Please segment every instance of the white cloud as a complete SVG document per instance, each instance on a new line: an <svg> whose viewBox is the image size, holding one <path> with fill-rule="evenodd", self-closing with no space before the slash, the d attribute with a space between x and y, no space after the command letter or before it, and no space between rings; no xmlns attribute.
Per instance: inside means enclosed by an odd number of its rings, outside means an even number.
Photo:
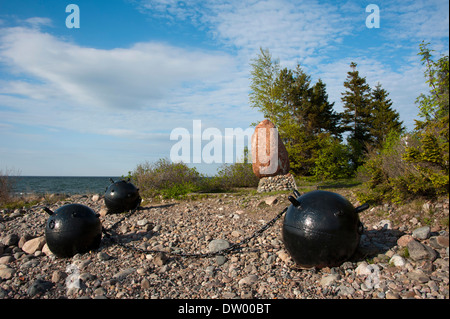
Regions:
<svg viewBox="0 0 450 319"><path fill-rule="evenodd" d="M42 86L26 83L12 82L13 93L28 95L37 98L49 88L58 94L64 94L70 99L79 103L97 107L130 108L154 107L155 103L168 95L172 90L180 87L185 83L199 83L210 85L224 80L234 67L232 59L223 54L182 49L162 43L138 43L130 48L120 48L109 50L82 47L59 39L49 34L27 28L10 28L3 34L0 61L8 64L14 73L33 77L43 82Z"/></svg>
<svg viewBox="0 0 450 319"><path fill-rule="evenodd" d="M139 2L140 9L148 14L186 20L190 20L193 24L207 29L215 40L219 43L239 50L239 54L243 55L247 59L256 55L260 47L269 48L274 55L280 58L282 62L293 65L297 62L318 54L319 49L341 41L343 36L349 33L351 29L349 25L350 18L345 18L335 5L327 4L322 4L314 0L298 1L276 0L254 1L227 0L215 1L189 1L184 4L183 2L162 0L144 0ZM342 10L349 11L344 6Z"/></svg>
<svg viewBox="0 0 450 319"><path fill-rule="evenodd" d="M390 30L387 34L390 39L406 39L419 41L426 40L437 40L441 38L448 38L449 32L449 4L448 0L406 0L404 1L383 1L380 5L381 14L381 19L385 20L386 24L390 26Z"/></svg>

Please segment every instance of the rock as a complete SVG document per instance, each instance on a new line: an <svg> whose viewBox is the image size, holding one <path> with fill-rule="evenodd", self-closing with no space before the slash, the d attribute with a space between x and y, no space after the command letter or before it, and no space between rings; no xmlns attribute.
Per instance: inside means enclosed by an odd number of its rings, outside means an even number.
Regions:
<svg viewBox="0 0 450 319"><path fill-rule="evenodd" d="M53 283L64 282L67 277L67 274L65 272L57 270L52 273L52 277L51 280Z"/></svg>
<svg viewBox="0 0 450 319"><path fill-rule="evenodd" d="M220 239L216 239L214 240L213 240L209 243L208 248L210 252L216 252L222 250L222 249L226 249L230 247L230 243L226 240Z"/></svg>
<svg viewBox="0 0 450 319"><path fill-rule="evenodd" d="M118 280L121 280L125 278L132 273L136 272L135 271L135 268L130 267L130 268L125 269L115 274L113 277L114 278Z"/></svg>
<svg viewBox="0 0 450 319"><path fill-rule="evenodd" d="M100 252L96 254L98 255L97 256L99 260L104 261L110 260L113 257L109 256L106 252Z"/></svg>
<svg viewBox="0 0 450 319"><path fill-rule="evenodd" d="M6 246L12 246L17 245L20 239L18 235L14 233L13 234L9 234L4 237L3 236L2 243Z"/></svg>
<svg viewBox="0 0 450 319"><path fill-rule="evenodd" d="M375 227L376 229L383 230L388 230L392 229L392 222L389 220L381 220Z"/></svg>
<svg viewBox="0 0 450 319"><path fill-rule="evenodd" d="M332 274L327 276L326 276L321 279L319 283L323 287L329 286L336 282L340 277L338 274Z"/></svg>
<svg viewBox="0 0 450 319"><path fill-rule="evenodd" d="M0 267L0 278L6 280L11 279L15 272L16 271L12 268L5 265L3 265L7 267Z"/></svg>
<svg viewBox="0 0 450 319"><path fill-rule="evenodd" d="M431 231L431 228L427 226L426 226L415 229L412 233L412 237L416 239L423 240L428 239L430 235Z"/></svg>
<svg viewBox="0 0 450 319"><path fill-rule="evenodd" d="M21 248L22 248L25 243L26 242L32 239L34 239L32 238L34 237L29 234L24 234L24 235L20 237L18 244L18 247Z"/></svg>
<svg viewBox="0 0 450 319"><path fill-rule="evenodd" d="M398 293L390 291L387 291L385 295L385 298L388 299L400 299L400 297Z"/></svg>
<svg viewBox="0 0 450 319"><path fill-rule="evenodd" d="M410 235L402 235L397 241L397 245L401 247L405 247L411 241L415 239Z"/></svg>
<svg viewBox="0 0 450 319"><path fill-rule="evenodd" d="M36 251L41 250L46 242L44 235L30 240L24 243L23 247L22 245L22 250L28 254L34 254Z"/></svg>
<svg viewBox="0 0 450 319"><path fill-rule="evenodd" d="M42 248L42 252L47 256L53 255L53 254L46 243L45 243L43 247Z"/></svg>
<svg viewBox="0 0 450 319"><path fill-rule="evenodd" d="M231 236L238 238L245 235L245 233L241 230L234 230L233 232L232 230Z"/></svg>
<svg viewBox="0 0 450 319"><path fill-rule="evenodd" d="M406 262L406 260L402 257L396 254L394 255L393 255L389 261L389 264L392 264L396 267L401 267L405 266Z"/></svg>
<svg viewBox="0 0 450 319"><path fill-rule="evenodd" d="M407 245L410 257L415 261L417 261L427 259L432 260L436 259L437 255L435 251L430 247L422 244L415 240L411 240Z"/></svg>
<svg viewBox="0 0 450 319"><path fill-rule="evenodd" d="M1 257L0 258L0 264L7 264L15 260L16 259L12 256L3 256Z"/></svg>
<svg viewBox="0 0 450 319"><path fill-rule="evenodd" d="M92 201L95 202L99 201L100 197L100 195L98 194L94 194L91 198Z"/></svg>
<svg viewBox="0 0 450 319"><path fill-rule="evenodd" d="M430 238L430 245L434 248L436 249L447 248L449 247L449 235L445 236L439 235L441 236L434 236Z"/></svg>
<svg viewBox="0 0 450 319"><path fill-rule="evenodd" d="M151 287L150 282L147 278L144 278L141 282L141 288L144 289L149 289Z"/></svg>
<svg viewBox="0 0 450 319"><path fill-rule="evenodd" d="M411 272L408 272L407 276L412 280L419 281L417 282L423 283L427 283L430 279L423 271L419 270L415 270Z"/></svg>
<svg viewBox="0 0 450 319"><path fill-rule="evenodd" d="M364 261L365 262L361 262L355 270L356 275L366 275L370 274L370 270L368 268L369 264L368 263Z"/></svg>
<svg viewBox="0 0 450 319"><path fill-rule="evenodd" d="M252 274L239 280L238 284L240 287L244 285L248 285L250 286L258 282L258 276Z"/></svg>
<svg viewBox="0 0 450 319"><path fill-rule="evenodd" d="M353 287L344 285L343 284L339 286L338 289L339 290L338 295L341 296L341 295L350 297L355 293L355 289Z"/></svg>
<svg viewBox="0 0 450 319"><path fill-rule="evenodd" d="M275 126L272 122L266 119L261 122L256 126L253 134L251 143L252 145L252 165L254 174L259 178L264 177L280 175L284 175L288 173L290 168L288 154Z"/></svg>
<svg viewBox="0 0 450 319"><path fill-rule="evenodd" d="M48 290L53 287L53 283L51 282L40 279L36 279L27 290L28 295L31 297L35 296L36 294L40 294L44 293Z"/></svg>
<svg viewBox="0 0 450 319"><path fill-rule="evenodd" d="M221 266L222 265L227 261L227 258L225 256L219 255L217 256L215 256L215 258L217 265Z"/></svg>
<svg viewBox="0 0 450 319"><path fill-rule="evenodd" d="M140 226L145 226L148 222L149 221L145 218L143 219L141 219L137 221L137 225Z"/></svg>
<svg viewBox="0 0 450 319"><path fill-rule="evenodd" d="M156 253L153 259L153 262L155 265L160 267L164 265L168 259L167 255L162 252Z"/></svg>
<svg viewBox="0 0 450 319"><path fill-rule="evenodd" d="M278 252L277 255L283 262L286 262L290 260L290 256L286 251L282 250Z"/></svg>
<svg viewBox="0 0 450 319"><path fill-rule="evenodd" d="M105 207L103 207L99 210L99 214L101 217L105 217L107 215L108 211L109 210Z"/></svg>
<svg viewBox="0 0 450 319"><path fill-rule="evenodd" d="M277 196L270 196L266 198L265 197L264 201L267 205L271 206L277 203L278 201L278 200Z"/></svg>

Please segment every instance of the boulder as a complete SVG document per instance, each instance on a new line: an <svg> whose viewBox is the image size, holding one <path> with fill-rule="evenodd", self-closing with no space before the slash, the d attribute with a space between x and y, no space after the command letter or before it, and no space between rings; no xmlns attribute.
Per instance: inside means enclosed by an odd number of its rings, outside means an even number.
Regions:
<svg viewBox="0 0 450 319"><path fill-rule="evenodd" d="M39 237L29 240L23 244L22 249L22 250L28 254L34 254L37 250L41 250L45 244L46 242L45 238L46 237L43 236Z"/></svg>
<svg viewBox="0 0 450 319"><path fill-rule="evenodd" d="M280 175L286 175L289 171L290 168L288 154L275 126L272 122L266 119L259 123L255 128L255 130L252 136L252 145L251 149L252 153L252 166L254 174L259 178Z"/></svg>

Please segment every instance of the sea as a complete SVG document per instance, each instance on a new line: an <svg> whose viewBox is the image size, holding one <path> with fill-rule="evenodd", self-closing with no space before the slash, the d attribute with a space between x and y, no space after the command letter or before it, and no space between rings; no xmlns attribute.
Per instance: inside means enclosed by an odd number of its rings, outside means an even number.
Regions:
<svg viewBox="0 0 450 319"><path fill-rule="evenodd" d="M41 194L65 194L69 195L82 194L95 194L93 193L103 194L108 186L111 185L111 179L115 181L120 180L120 177L97 177L79 176L81 177L73 176L10 176L13 182L13 191L16 195Z"/></svg>

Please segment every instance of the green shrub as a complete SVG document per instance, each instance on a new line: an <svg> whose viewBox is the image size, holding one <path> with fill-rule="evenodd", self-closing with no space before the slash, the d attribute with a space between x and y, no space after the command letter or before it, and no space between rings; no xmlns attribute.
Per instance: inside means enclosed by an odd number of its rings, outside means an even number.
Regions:
<svg viewBox="0 0 450 319"><path fill-rule="evenodd" d="M360 199L371 199L375 201L388 200L400 202L406 199L417 197L436 197L442 194L448 194L449 180L449 57L444 55L436 62L432 60L431 51L427 48L428 44L422 43L420 47L420 55L426 68L425 75L430 88L429 95L421 94L416 101L420 110L419 115L421 119L416 121L414 132L403 136L391 136L385 142L381 150L375 150L369 153L368 159L361 172L367 176L366 191L359 194Z"/></svg>
<svg viewBox="0 0 450 319"><path fill-rule="evenodd" d="M216 176L217 180L222 189L229 189L239 187L257 187L259 182L259 178L253 173L252 164L248 163L235 163L231 164L225 164L220 167Z"/></svg>
<svg viewBox="0 0 450 319"><path fill-rule="evenodd" d="M347 146L341 143L339 139L330 136L325 138L321 141L319 149L312 172L313 175L316 180L335 180L348 178L352 176L353 170L349 160L350 158L350 152Z"/></svg>
<svg viewBox="0 0 450 319"><path fill-rule="evenodd" d="M220 167L216 176L208 177L202 175L194 168L189 168L185 163L173 163L166 159L161 159L154 163L146 162L138 165L134 171L129 173L128 177L132 180L139 189L141 195L145 198L173 198L178 199L183 197L187 194L195 192L218 192L227 191L239 187L257 187L259 179L254 174L252 170L252 165L248 163L243 163L225 164Z"/></svg>
<svg viewBox="0 0 450 319"><path fill-rule="evenodd" d="M154 163L146 162L138 165L134 171L130 173L130 177L139 189L142 196L151 198L159 196L163 198L178 198L189 193L197 190L199 181L201 179L201 175L197 172L195 168L189 168L185 163L173 163L166 159L161 159Z"/></svg>

